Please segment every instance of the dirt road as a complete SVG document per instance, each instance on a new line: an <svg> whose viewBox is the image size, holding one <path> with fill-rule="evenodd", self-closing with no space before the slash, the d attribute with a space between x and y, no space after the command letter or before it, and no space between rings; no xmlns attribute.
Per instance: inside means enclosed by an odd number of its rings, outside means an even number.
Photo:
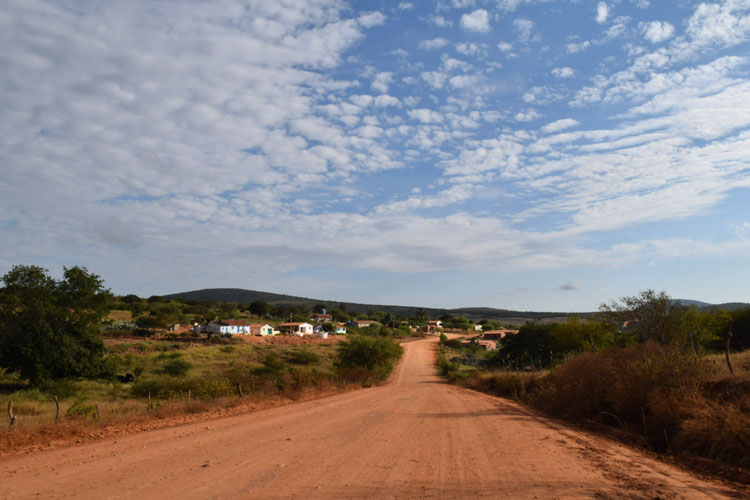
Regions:
<svg viewBox="0 0 750 500"><path fill-rule="evenodd" d="M0 498L17 499L82 498L100 499L261 499L316 498L351 499L426 498L557 499L580 498L707 499L743 497L722 484L704 481L618 444L569 429L507 401L444 384L434 374L434 342L422 341L405 345L405 357L388 385L214 421L142 433L75 447L0 459Z"/></svg>

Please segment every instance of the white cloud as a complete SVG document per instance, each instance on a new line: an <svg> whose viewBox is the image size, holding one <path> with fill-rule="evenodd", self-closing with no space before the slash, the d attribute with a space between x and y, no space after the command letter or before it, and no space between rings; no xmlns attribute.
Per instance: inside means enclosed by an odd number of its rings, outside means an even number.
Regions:
<svg viewBox="0 0 750 500"><path fill-rule="evenodd" d="M537 38L532 36L534 30L535 24L531 20L527 19L516 19L513 23L514 28L518 34L519 38L522 42L526 42Z"/></svg>
<svg viewBox="0 0 750 500"><path fill-rule="evenodd" d="M491 28L489 22L489 13L484 9L478 9L468 14L463 14L460 19L460 25L464 30L477 32L481 33L485 33L489 32Z"/></svg>
<svg viewBox="0 0 750 500"><path fill-rule="evenodd" d="M510 43L506 42L499 42L497 46L500 51L505 53L510 52L513 48L513 47Z"/></svg>
<svg viewBox="0 0 750 500"><path fill-rule="evenodd" d="M747 41L750 36L750 6L746 0L727 0L720 4L714 4L702 3L698 6L688 22L686 32L695 42L702 46L715 45L733 46L743 41Z"/></svg>
<svg viewBox="0 0 750 500"><path fill-rule="evenodd" d="M408 116L423 123L436 123L440 122L444 119L441 114L435 111L425 108L420 108L407 111Z"/></svg>
<svg viewBox="0 0 750 500"><path fill-rule="evenodd" d="M443 28L452 27L453 25L452 21L449 20L444 17L439 15L436 15L431 17L430 16L429 20L439 27L445 27Z"/></svg>
<svg viewBox="0 0 750 500"><path fill-rule="evenodd" d="M391 95L381 94L376 97L374 101L375 106L382 107L386 107L391 106L400 107L401 103L399 99Z"/></svg>
<svg viewBox="0 0 750 500"><path fill-rule="evenodd" d="M375 76L371 84L372 88L377 91L384 94L388 92L389 86L393 79L393 73L389 72L378 72Z"/></svg>
<svg viewBox="0 0 750 500"><path fill-rule="evenodd" d="M674 33L674 26L667 22L654 21L647 23L642 23L640 26L645 38L654 44L659 43L672 37Z"/></svg>
<svg viewBox="0 0 750 500"><path fill-rule="evenodd" d="M400 2L398 6L397 5L398 10L403 10L401 11L407 10L411 10L414 8L414 4L410 2Z"/></svg>
<svg viewBox="0 0 750 500"><path fill-rule="evenodd" d="M559 67L552 70L553 75L559 78L570 78L575 76L575 72L572 68L568 67Z"/></svg>
<svg viewBox="0 0 750 500"><path fill-rule="evenodd" d="M566 44L566 50L568 54L573 54L585 51L590 47L591 43L590 41L586 40L587 41L570 43Z"/></svg>
<svg viewBox="0 0 750 500"><path fill-rule="evenodd" d="M387 18L385 15L380 12L370 12L368 13L364 13L359 16L358 21L363 27L368 28L379 25L384 24Z"/></svg>
<svg viewBox="0 0 750 500"><path fill-rule="evenodd" d="M471 69L471 65L464 61L458 59L452 58L444 54L441 58L441 64L440 69L448 72L457 70L468 71Z"/></svg>
<svg viewBox="0 0 750 500"><path fill-rule="evenodd" d="M422 79L426 81L431 87L436 88L441 88L445 85L448 75L442 72L436 71L431 72L423 72L421 75Z"/></svg>
<svg viewBox="0 0 750 500"><path fill-rule="evenodd" d="M478 77L473 75L459 75L452 77L448 80L451 87L458 89L462 89L469 88L477 84L478 80Z"/></svg>
<svg viewBox="0 0 750 500"><path fill-rule="evenodd" d="M523 122L530 122L536 120L542 116L536 109L530 109L525 111L519 112L514 117L516 121Z"/></svg>
<svg viewBox="0 0 750 500"><path fill-rule="evenodd" d="M446 39L442 38L434 38L436 39L424 40L420 41L418 45L420 49L430 50L445 47L450 42Z"/></svg>
<svg viewBox="0 0 750 500"><path fill-rule="evenodd" d="M462 54L467 55L475 55L479 54L484 51L481 45L471 42L462 42L455 45L456 51Z"/></svg>
<svg viewBox="0 0 750 500"><path fill-rule="evenodd" d="M597 5L596 22L600 24L604 24L609 16L609 9L608 5L604 2L599 2Z"/></svg>
<svg viewBox="0 0 750 500"><path fill-rule="evenodd" d="M568 128L580 125L580 123L576 120L567 118L563 119L557 120L546 125L540 130L545 133L554 133L559 132Z"/></svg>

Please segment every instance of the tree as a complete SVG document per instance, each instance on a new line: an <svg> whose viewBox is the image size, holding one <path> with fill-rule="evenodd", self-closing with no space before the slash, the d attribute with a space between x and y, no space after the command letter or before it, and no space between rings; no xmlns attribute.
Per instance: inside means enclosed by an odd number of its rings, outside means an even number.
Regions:
<svg viewBox="0 0 750 500"><path fill-rule="evenodd" d="M99 277L80 267L64 268L63 279L58 281L50 277L47 270L37 266L25 266L17 265L2 277L3 286L0 290L0 365L15 371L35 384L42 380L74 376L93 378L103 374L103 345L99 336L99 331L102 320L108 313L111 295Z"/></svg>
<svg viewBox="0 0 750 500"><path fill-rule="evenodd" d="M679 338L677 340L682 347L689 347L696 359L701 350L710 345L724 339L724 335L732 321L732 316L727 312L722 309L714 310L700 310L695 305L691 305L686 311L683 316Z"/></svg>
<svg viewBox="0 0 750 500"><path fill-rule="evenodd" d="M324 313L322 312L328 310L328 306L324 303L318 303L312 306L312 312L316 314Z"/></svg>
<svg viewBox="0 0 750 500"><path fill-rule="evenodd" d="M606 319L629 329L634 333L640 343L650 339L665 345L674 341L679 337L680 324L686 308L673 299L663 291L658 292L648 289L636 296L622 297L619 303L614 301L600 306L600 311Z"/></svg>
<svg viewBox="0 0 750 500"><path fill-rule="evenodd" d="M249 311L253 314L260 317L266 317L271 311L271 306L264 301L260 300L256 300L251 302L249 307Z"/></svg>
<svg viewBox="0 0 750 500"><path fill-rule="evenodd" d="M136 295L132 294L129 294L123 297L122 297L121 301L128 304L139 303L142 301L141 298Z"/></svg>

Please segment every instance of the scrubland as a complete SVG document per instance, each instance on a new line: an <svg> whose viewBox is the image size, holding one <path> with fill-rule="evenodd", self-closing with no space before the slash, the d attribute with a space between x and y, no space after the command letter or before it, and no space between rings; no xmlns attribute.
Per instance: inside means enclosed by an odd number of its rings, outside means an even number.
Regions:
<svg viewBox="0 0 750 500"><path fill-rule="evenodd" d="M439 371L452 381L469 388L520 401L549 415L572 422L616 429L625 439L653 450L681 456L686 459L709 459L734 467L750 469L750 351L731 354L735 375L730 374L723 354L714 354L696 358L689 352L674 346L648 343L621 348L613 347L596 352L579 354L547 370L509 371L463 365L466 360L466 350L443 347L438 361Z"/></svg>

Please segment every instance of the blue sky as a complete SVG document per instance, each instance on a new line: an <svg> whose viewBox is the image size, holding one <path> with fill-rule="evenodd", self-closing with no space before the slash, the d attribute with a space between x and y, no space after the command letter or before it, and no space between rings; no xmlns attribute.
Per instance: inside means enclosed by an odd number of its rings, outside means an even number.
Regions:
<svg viewBox="0 0 750 500"><path fill-rule="evenodd" d="M0 19L0 272L16 264L38 264L60 274L63 265L82 265L101 275L115 293L147 296L208 287L237 287L334 300L439 307L484 306L528 310L589 311L603 302L650 288L705 302L750 301L750 0L698 1L444 0L434 2L185 0L128 2L5 0Z"/></svg>

